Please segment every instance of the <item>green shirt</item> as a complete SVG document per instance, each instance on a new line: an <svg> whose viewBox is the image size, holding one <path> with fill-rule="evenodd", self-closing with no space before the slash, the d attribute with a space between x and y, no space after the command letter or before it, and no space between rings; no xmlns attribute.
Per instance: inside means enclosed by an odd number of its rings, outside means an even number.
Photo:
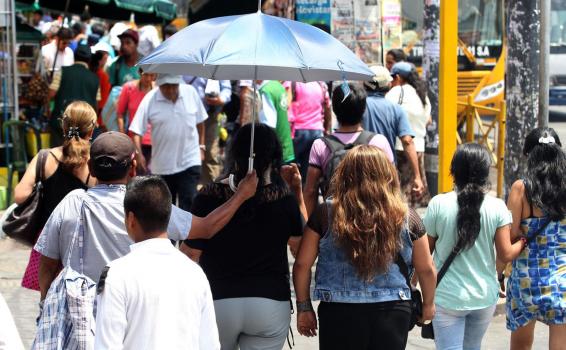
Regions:
<svg viewBox="0 0 566 350"><path fill-rule="evenodd" d="M267 97L271 102L277 113L277 121L275 131L282 147L283 157L283 163L289 163L295 159L294 151L287 111L288 110L287 95L285 89L281 83L275 80L271 80L260 88L260 91L262 95Z"/></svg>
<svg viewBox="0 0 566 350"><path fill-rule="evenodd" d="M502 200L486 195L480 209L481 230L475 243L471 248L460 253L451 264L436 291L435 298L435 303L446 309L457 310L476 310L492 306L497 303L499 287L496 274L496 260L494 246L495 233L498 228L508 225L512 222L511 214ZM435 196L430 202L425 215L424 222L428 235L437 238L434 255L434 262L438 272L457 242L457 215L458 211L457 196L455 191Z"/></svg>
<svg viewBox="0 0 566 350"><path fill-rule="evenodd" d="M123 57L120 57L108 67L107 72L111 86L121 86L128 81L135 80L140 78L139 72L139 68L135 65L130 67L125 62ZM141 56L138 58L141 60Z"/></svg>

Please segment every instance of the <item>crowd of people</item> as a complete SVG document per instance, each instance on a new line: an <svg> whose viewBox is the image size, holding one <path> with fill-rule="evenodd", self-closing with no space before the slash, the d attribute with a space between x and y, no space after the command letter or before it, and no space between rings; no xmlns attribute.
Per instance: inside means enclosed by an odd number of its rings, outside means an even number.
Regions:
<svg viewBox="0 0 566 350"><path fill-rule="evenodd" d="M31 254L23 285L40 291L42 299L35 347L62 341L81 342L94 349L283 349L290 329L291 312L297 311L297 331L303 336L319 336L320 349L405 349L410 328L432 322L437 349L479 349L499 298L499 279L505 263L514 264L507 285L507 326L512 332L511 349L530 349L535 321L550 325L550 349L562 349L566 343L566 178L566 155L557 134L550 128L536 128L525 138L526 177L514 183L507 204L489 195L490 153L480 144L464 144L457 149L450 166L455 190L429 198L423 166L424 138L431 111L425 87L414 68L397 50L387 54L387 67L375 66L373 79L362 84L349 83L349 94L324 82L257 81L258 96L253 95L252 81L216 81L197 77L147 74L135 65L145 53L140 52L140 33L131 27L116 35L120 42L119 54L111 63L104 39L106 28L99 30L99 42L78 40L86 26L77 26L78 34L64 27L41 52L54 71L49 93L56 101L50 119L63 121L55 131L62 144L37 154L15 191L15 202L22 203L30 194L36 181L36 166L39 162L47 205L43 217L45 225ZM78 310L83 327L95 327L95 332L75 332L76 323L61 331L52 331L58 315L64 275L79 273L92 298ZM297 303L292 302L287 248L296 257L292 278ZM416 317L413 300L417 280L422 294L422 311ZM224 153L219 130L227 125L231 133ZM254 145L250 145L253 109L257 110ZM254 171L248 172L249 146L254 148ZM427 207L424 220L413 210L419 206ZM314 289L311 294L311 271L316 262ZM317 317L310 298L320 300Z"/></svg>

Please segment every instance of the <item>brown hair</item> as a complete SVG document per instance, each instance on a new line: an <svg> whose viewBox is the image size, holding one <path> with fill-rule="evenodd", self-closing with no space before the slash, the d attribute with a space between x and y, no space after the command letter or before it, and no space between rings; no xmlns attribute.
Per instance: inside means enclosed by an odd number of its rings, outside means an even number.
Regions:
<svg viewBox="0 0 566 350"><path fill-rule="evenodd" d="M90 145L90 133L96 125L97 115L91 105L83 101L75 101L68 105L61 119L64 139L63 146L63 155L62 164L65 170L72 171L82 166L87 163L89 157Z"/></svg>
<svg viewBox="0 0 566 350"><path fill-rule="evenodd" d="M400 249L402 244L400 233L405 222L408 209L402 198L396 169L383 152L374 146L362 145L354 148L348 152L337 168L331 180L330 193L333 197L332 228L337 244L345 250L361 278L370 282L376 274L386 271L390 263L394 260Z"/></svg>

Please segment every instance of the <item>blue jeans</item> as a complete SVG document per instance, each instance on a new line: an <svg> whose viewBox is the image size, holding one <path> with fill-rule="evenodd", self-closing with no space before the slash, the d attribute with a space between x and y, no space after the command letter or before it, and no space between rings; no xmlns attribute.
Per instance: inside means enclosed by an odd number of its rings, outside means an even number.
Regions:
<svg viewBox="0 0 566 350"><path fill-rule="evenodd" d="M436 305L436 314L433 321L433 325L435 336L435 345L438 350L480 350L482 339L487 329L493 318L496 305L491 306L483 309L462 311L446 309Z"/></svg>
<svg viewBox="0 0 566 350"><path fill-rule="evenodd" d="M295 135L293 141L294 150L295 154L295 162L299 165L303 183L306 181L307 169L308 169L310 152L313 142L317 139L323 136L322 130L313 130L299 129L295 131Z"/></svg>

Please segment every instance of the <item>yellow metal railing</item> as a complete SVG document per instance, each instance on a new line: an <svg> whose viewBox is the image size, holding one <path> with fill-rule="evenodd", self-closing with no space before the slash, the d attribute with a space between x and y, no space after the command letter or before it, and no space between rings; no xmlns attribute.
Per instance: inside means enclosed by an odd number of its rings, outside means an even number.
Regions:
<svg viewBox="0 0 566 350"><path fill-rule="evenodd" d="M497 170L497 196L501 198L503 196L504 168L505 137L506 131L506 109L505 100L501 101L498 108L474 104L472 95L468 95L467 102L458 102L459 107L464 109L458 116L458 129L465 124L465 142L476 142L484 145L489 151L492 157L493 163ZM458 144L464 143L460 134L456 131L456 136ZM482 118L482 115L494 115L493 119Z"/></svg>

